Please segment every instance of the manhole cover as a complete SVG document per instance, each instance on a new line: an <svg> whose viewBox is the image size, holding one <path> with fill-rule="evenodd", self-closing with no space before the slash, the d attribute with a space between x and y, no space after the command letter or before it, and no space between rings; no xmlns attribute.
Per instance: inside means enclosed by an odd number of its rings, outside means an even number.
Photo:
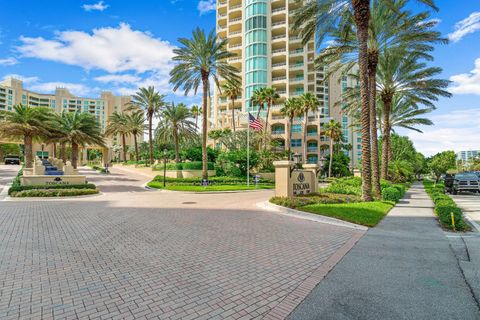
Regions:
<svg viewBox="0 0 480 320"><path fill-rule="evenodd" d="M196 204L196 202L182 202L182 204Z"/></svg>

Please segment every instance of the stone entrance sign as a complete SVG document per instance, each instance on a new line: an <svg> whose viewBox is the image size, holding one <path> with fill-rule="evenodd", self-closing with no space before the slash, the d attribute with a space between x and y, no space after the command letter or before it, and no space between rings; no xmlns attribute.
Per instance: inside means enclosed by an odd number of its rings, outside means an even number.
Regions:
<svg viewBox="0 0 480 320"><path fill-rule="evenodd" d="M318 165L314 164L304 164L303 169L297 170L292 170L294 167L294 162L290 161L274 161L275 171L275 195L279 197L287 197L291 198L297 195L313 193L318 192L318 182L317 173Z"/></svg>

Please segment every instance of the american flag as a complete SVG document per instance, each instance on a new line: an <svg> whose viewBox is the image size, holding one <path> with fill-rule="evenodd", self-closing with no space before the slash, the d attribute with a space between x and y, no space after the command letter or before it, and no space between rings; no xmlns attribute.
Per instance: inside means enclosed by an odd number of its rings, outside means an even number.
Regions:
<svg viewBox="0 0 480 320"><path fill-rule="evenodd" d="M263 129L263 125L259 119L254 117L251 113L248 113L249 121L249 127L255 130L256 131L260 131Z"/></svg>

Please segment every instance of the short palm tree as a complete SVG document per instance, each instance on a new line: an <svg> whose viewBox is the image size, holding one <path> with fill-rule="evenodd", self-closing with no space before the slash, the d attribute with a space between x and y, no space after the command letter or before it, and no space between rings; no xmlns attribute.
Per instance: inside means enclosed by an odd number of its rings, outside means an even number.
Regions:
<svg viewBox="0 0 480 320"><path fill-rule="evenodd" d="M126 122L128 134L132 136L134 140L135 157L137 162L139 161L138 137L143 135L146 127L145 124L145 120L143 112L144 111L138 110L130 114L126 114Z"/></svg>
<svg viewBox="0 0 480 320"><path fill-rule="evenodd" d="M377 84L378 94L383 106L382 141L382 168L381 172L382 178L386 179L388 175L388 166L389 160L388 156L391 152L390 137L392 126L390 122L393 103L395 95L400 95L409 102L421 104L431 108L435 108L434 102L438 100L438 97L451 97L451 93L446 90L450 82L447 80L433 78L442 72L441 68L433 67L429 67L423 62L419 62L417 53L413 52L406 52L400 48L396 50L385 50L380 56L377 75Z"/></svg>
<svg viewBox="0 0 480 320"><path fill-rule="evenodd" d="M72 149L72 156L71 160L73 168L77 169L79 146L94 145L106 148L100 126L95 116L88 113L76 112L67 112L65 111L60 114L56 114L49 123L59 131L62 132L64 141L69 141Z"/></svg>
<svg viewBox="0 0 480 320"><path fill-rule="evenodd" d="M189 119L191 119L191 115L190 111L185 104L181 103L176 105L172 102L171 104L167 104L162 110L160 114L160 121L155 133L156 138L159 142L166 143L170 142L173 140L175 148L175 160L178 164L180 161L180 143L181 141L195 137L196 133L194 122Z"/></svg>
<svg viewBox="0 0 480 320"><path fill-rule="evenodd" d="M288 137L287 143L288 147L288 158L290 161L291 153L291 147L292 133L293 121L295 117L301 115L302 113L302 106L301 101L297 98L289 98L285 101L284 106L280 111L282 115L288 118L288 123L287 127Z"/></svg>
<svg viewBox="0 0 480 320"><path fill-rule="evenodd" d="M343 132L342 127L340 123L334 120L330 120L325 126L324 133L325 136L329 137L330 142L329 149L329 153L330 157L329 162L328 176L331 177L334 151L334 144L343 141Z"/></svg>
<svg viewBox="0 0 480 320"><path fill-rule="evenodd" d="M260 89L255 89L250 99L251 103L253 106L257 105L258 107L258 109L256 117L258 119L260 115L260 113L264 108L264 106L266 102L266 97L265 99L263 88L258 88Z"/></svg>
<svg viewBox="0 0 480 320"><path fill-rule="evenodd" d="M47 121L52 115L51 109L38 107L31 107L21 104L14 106L12 111L0 110L0 136L13 139L22 139L25 150L25 168L32 168L33 162L33 153L32 148L34 139L50 137L51 131L49 125L48 127Z"/></svg>
<svg viewBox="0 0 480 320"><path fill-rule="evenodd" d="M164 100L165 96L158 93L152 85L147 88L140 88L138 92L133 95L130 103L128 103L129 109L132 110L138 109L143 110L145 116L148 122L149 154L150 152L150 165L154 164L153 163L153 118L158 116L160 110L165 104Z"/></svg>
<svg viewBox="0 0 480 320"><path fill-rule="evenodd" d="M226 83L222 85L222 91L223 95L231 100L232 104L231 109L232 113L232 117L233 133L235 134L236 130L235 117L235 100L241 95L242 91L241 87L241 83L237 81L227 81Z"/></svg>
<svg viewBox="0 0 480 320"><path fill-rule="evenodd" d="M128 120L126 114L122 113L114 112L109 118L107 126L105 130L105 135L113 137L114 136L120 135L122 141L122 145L123 161L126 162L127 160L127 151L126 138L130 133L128 125Z"/></svg>
<svg viewBox="0 0 480 320"><path fill-rule="evenodd" d="M307 92L303 94L302 94L299 99L302 106L302 111L304 118L303 136L303 140L304 154L303 153L304 163L308 162L307 161L307 142L306 144L307 137L308 115L310 111L314 112L318 111L319 105L320 107L320 102L316 96L313 93Z"/></svg>
<svg viewBox="0 0 480 320"><path fill-rule="evenodd" d="M203 30L198 28L193 31L192 39L182 38L179 39L180 47L173 50L175 54L173 61L177 63L170 73L171 78L170 82L174 85L173 90L176 91L182 87L186 95L191 91L196 94L201 84L203 92L202 122L202 179L208 179L207 129L208 107L208 100L210 89L210 78L212 78L218 88L220 86L219 79L222 78L228 81L239 81L238 70L228 63L227 59L236 55L227 50L227 39L219 39L213 30L206 36Z"/></svg>
<svg viewBox="0 0 480 320"><path fill-rule="evenodd" d="M340 26L344 26L353 21L356 27L356 36L358 40L358 59L361 105L362 160L362 197L364 201L370 201L373 199L371 193L372 188L371 177L370 130L370 111L368 77L368 40L370 16L370 0L308 0L304 5L299 8L294 17L293 30L299 31L305 45L317 35L320 44L327 34L329 34ZM426 4L436 9L433 0L417 0Z"/></svg>
<svg viewBox="0 0 480 320"><path fill-rule="evenodd" d="M262 89L263 93L263 97L267 106L265 129L267 132L271 132L268 126L268 122L270 110L273 104L277 103L276 102L280 97L280 96L275 88L271 87L267 87Z"/></svg>
<svg viewBox="0 0 480 320"><path fill-rule="evenodd" d="M197 131L198 129L198 119L199 117L202 113L202 108L197 105L193 105L190 110L190 112L192 116L195 120L195 127Z"/></svg>

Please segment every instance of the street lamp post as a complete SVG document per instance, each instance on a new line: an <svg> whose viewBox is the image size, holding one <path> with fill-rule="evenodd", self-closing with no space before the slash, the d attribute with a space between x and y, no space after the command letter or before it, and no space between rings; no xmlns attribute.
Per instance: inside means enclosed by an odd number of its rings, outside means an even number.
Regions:
<svg viewBox="0 0 480 320"><path fill-rule="evenodd" d="M165 189L166 183L166 169L167 153L167 149L164 149L163 152L164 160L163 158L164 162L163 182L163 186Z"/></svg>

